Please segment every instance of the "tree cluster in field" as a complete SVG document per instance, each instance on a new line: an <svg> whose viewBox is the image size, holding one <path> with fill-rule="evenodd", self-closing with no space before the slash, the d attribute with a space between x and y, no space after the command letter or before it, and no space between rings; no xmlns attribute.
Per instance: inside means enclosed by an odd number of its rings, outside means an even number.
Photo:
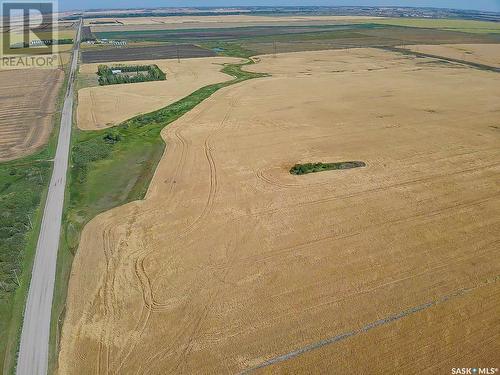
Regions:
<svg viewBox="0 0 500 375"><path fill-rule="evenodd" d="M99 77L98 79L99 85L109 85L116 84L133 83L153 81L165 80L166 76L164 72L160 70L157 65L122 66L110 67L106 65L99 65L97 73ZM112 70L120 70L121 73L114 74ZM122 73L137 73L134 75L128 75Z"/></svg>
<svg viewBox="0 0 500 375"><path fill-rule="evenodd" d="M348 169L362 167L366 166L365 162L357 161L348 161L346 162L328 163L324 163L320 162L316 163L296 164L290 169L290 173L294 175L301 175L310 173L314 173L323 171L332 170Z"/></svg>

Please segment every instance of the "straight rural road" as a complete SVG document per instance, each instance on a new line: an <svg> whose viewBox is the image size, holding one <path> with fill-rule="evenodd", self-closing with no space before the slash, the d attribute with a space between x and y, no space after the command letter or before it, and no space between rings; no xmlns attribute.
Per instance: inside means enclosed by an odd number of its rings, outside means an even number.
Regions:
<svg viewBox="0 0 500 375"><path fill-rule="evenodd" d="M30 286L25 311L16 374L21 375L46 375L48 367L48 355L51 314L55 279L56 265L60 234L65 191L66 177L68 166L72 120L74 81L78 64L78 59L82 21L80 21L76 34L67 89L62 112L60 129L53 169L37 245Z"/></svg>

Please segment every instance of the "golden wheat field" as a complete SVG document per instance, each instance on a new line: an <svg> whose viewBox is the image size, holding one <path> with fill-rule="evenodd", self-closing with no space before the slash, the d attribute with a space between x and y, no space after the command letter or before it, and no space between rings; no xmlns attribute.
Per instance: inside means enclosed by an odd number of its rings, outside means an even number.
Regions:
<svg viewBox="0 0 500 375"><path fill-rule="evenodd" d="M63 80L64 74L60 69L16 69L14 70L0 70L0 161L10 160L33 153L47 142L52 129L57 93Z"/></svg>
<svg viewBox="0 0 500 375"><path fill-rule="evenodd" d="M500 74L372 49L358 49L259 56L251 69L272 74L223 89L162 131L167 147L145 199L100 214L85 227L72 269L59 358L59 374L229 374L249 372L350 374L373 373L450 373L451 367L490 366L499 353L500 263L500 190ZM364 161L367 167L295 176L288 172L295 163L348 161Z"/></svg>
<svg viewBox="0 0 500 375"><path fill-rule="evenodd" d="M240 62L242 59L234 58L212 57L210 58L182 59L180 61L167 59L159 60L121 62L118 64L131 65L143 65L156 64L167 76L166 81L159 81L83 88L78 92L77 123L79 128L85 130L92 130L110 127L137 115L150 112L166 106L186 96L204 86L215 83L229 80L233 78L220 72L224 64ZM80 73L87 75L96 75L98 64L84 64L80 69ZM113 66L112 61L108 65Z"/></svg>
<svg viewBox="0 0 500 375"><path fill-rule="evenodd" d="M416 52L426 53L432 55L461 60L469 62L478 63L499 68L500 68L500 44L446 44L444 45L423 45L407 46L406 48Z"/></svg>

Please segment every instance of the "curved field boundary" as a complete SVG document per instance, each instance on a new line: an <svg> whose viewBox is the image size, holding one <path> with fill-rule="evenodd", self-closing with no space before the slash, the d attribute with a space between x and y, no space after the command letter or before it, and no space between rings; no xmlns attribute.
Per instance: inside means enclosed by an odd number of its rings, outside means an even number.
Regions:
<svg viewBox="0 0 500 375"><path fill-rule="evenodd" d="M160 134L162 129L188 112L220 89L251 79L269 76L266 74L243 71L242 67L255 62L249 61L242 64L231 64L224 67L221 71L235 78L232 80L206 86L197 90L186 97L168 106L156 111L134 117L113 128L94 131L75 130L71 158L72 163L69 182L67 204L58 261L59 263L52 316L50 366L56 365L60 334L64 318L66 294L73 257L78 245L81 232L86 223L98 214L133 201L143 199L146 193L157 166L165 150L165 144ZM109 139L117 140L110 143Z"/></svg>

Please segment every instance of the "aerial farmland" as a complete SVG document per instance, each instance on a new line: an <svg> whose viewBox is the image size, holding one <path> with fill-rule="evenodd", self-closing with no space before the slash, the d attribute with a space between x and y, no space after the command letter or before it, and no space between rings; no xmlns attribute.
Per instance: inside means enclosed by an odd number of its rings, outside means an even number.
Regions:
<svg viewBox="0 0 500 375"><path fill-rule="evenodd" d="M188 92L174 90L173 85L191 91L218 82L227 83L208 98L158 132L166 145L142 198L109 210L95 208L97 215L83 226L71 272L58 366L60 373L80 373L81 368L97 373L303 373L335 367L342 373L441 371L470 361L483 364L495 357L499 345L481 346L489 327L495 327L499 300L497 254L500 200L498 196L498 114L500 110L498 35L380 24L372 19L279 19L243 16L238 28L232 16L211 19L150 19L100 19L92 31L105 38L125 37L134 49L153 48L155 43L191 43L241 58L222 60L218 57L154 60L167 74L166 81L80 89L78 123L81 129L102 129L126 139L132 127L142 127L141 113L169 106ZM292 175L291 167L316 162L343 162L357 160L359 168ZM110 200L111 192L98 191L96 172L87 173L89 189L81 199L92 206L92 196ZM249 57L233 84L221 68L241 63ZM350 361L351 351L358 351L370 361ZM82 65L81 74L92 74L98 63ZM129 184L140 184L139 171L129 174ZM449 341L468 342L459 354ZM474 304L488 295L488 303L474 311ZM106 174L108 161L94 164ZM239 74L256 74L239 81ZM190 76L181 86L179 76ZM92 58L102 52L94 47ZM164 91L175 96L162 97Z"/></svg>
<svg viewBox="0 0 500 375"><path fill-rule="evenodd" d="M58 96L66 73L69 88L62 113L71 120L68 153L67 179L61 204L60 237L53 280L48 337L40 358L49 374L396 374L451 373L457 369L497 369L500 346L500 194L500 13L423 8L276 8L109 10L65 13L60 20L74 27L81 42L66 50L65 70L36 71L21 94L25 102L7 96L0 120L0 155L8 164L25 155L43 163L42 181L48 181L52 159L35 153L53 142L53 128L57 128ZM37 341L22 341L17 373L28 374L32 366L23 351ZM34 131L31 115L42 118L46 130ZM20 76L11 75L0 83L6 92ZM12 369L12 356L3 367ZM6 163L5 176L14 168Z"/></svg>

